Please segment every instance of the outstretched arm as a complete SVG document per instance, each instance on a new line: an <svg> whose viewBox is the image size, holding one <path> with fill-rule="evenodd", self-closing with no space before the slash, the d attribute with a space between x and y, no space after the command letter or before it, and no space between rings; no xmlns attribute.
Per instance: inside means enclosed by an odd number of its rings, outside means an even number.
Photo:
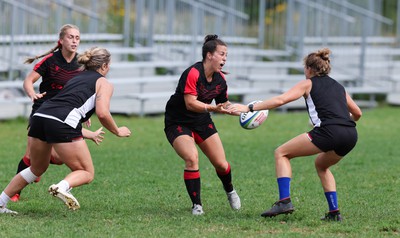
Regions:
<svg viewBox="0 0 400 238"><path fill-rule="evenodd" d="M265 100L261 102L254 104L253 110L255 111L264 110L268 110L276 108L298 99L301 97L306 96L309 92L311 88L311 80L302 80L286 92L280 95ZM248 112L249 110L248 106L244 105L236 104L235 106L236 110L240 111L241 112Z"/></svg>

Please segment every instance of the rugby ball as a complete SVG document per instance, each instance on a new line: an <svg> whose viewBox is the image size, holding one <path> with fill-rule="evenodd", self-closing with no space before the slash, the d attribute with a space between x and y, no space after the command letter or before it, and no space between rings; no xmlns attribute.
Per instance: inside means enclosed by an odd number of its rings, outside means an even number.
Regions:
<svg viewBox="0 0 400 238"><path fill-rule="evenodd" d="M241 127L245 129L254 129L258 127L267 119L269 110L259 110L261 111L256 111L250 112L250 111L246 113L241 113L239 119ZM252 101L254 102L250 102L249 104L253 103L254 104L261 101Z"/></svg>

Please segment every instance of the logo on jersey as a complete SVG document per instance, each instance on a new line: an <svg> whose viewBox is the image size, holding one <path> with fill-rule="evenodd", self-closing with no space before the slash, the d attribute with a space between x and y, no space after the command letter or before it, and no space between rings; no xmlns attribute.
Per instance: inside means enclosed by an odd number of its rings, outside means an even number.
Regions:
<svg viewBox="0 0 400 238"><path fill-rule="evenodd" d="M183 133L183 130L181 126L179 126L175 129L177 129L178 133Z"/></svg>

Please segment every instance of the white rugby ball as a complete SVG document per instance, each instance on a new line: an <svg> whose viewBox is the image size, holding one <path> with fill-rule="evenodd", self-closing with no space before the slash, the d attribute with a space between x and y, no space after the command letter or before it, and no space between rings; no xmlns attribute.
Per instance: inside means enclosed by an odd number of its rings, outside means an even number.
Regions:
<svg viewBox="0 0 400 238"><path fill-rule="evenodd" d="M261 110L257 111L249 112L245 113L241 113L239 119L241 127L245 129L254 129L258 127L267 119L269 111L267 110ZM248 104L254 103L252 104L254 104L262 101L254 101Z"/></svg>

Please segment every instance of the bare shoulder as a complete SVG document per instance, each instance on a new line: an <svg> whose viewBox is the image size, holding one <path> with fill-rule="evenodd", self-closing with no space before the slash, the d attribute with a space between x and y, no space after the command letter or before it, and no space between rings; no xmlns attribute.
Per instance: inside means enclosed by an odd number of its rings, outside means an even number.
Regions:
<svg viewBox="0 0 400 238"><path fill-rule="evenodd" d="M96 85L97 83L97 86L107 87L111 87L112 89L113 85L104 77L102 77L98 79Z"/></svg>

